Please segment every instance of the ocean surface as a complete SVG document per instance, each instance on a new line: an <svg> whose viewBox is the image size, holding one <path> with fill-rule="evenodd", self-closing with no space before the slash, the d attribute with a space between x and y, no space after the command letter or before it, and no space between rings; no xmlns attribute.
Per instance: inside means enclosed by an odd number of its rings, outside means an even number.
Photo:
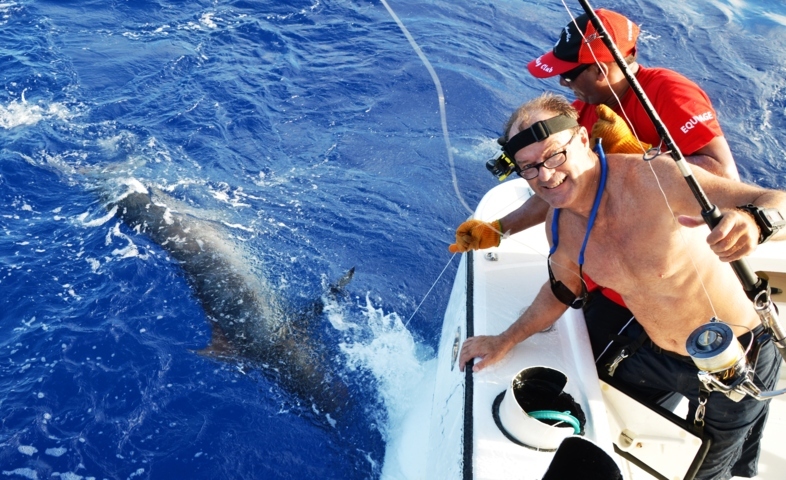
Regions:
<svg viewBox="0 0 786 480"><path fill-rule="evenodd" d="M163 0L0 1L0 477L36 479L415 479L426 458L399 437L414 405L426 400L442 318L458 262L447 250L455 228L496 181L484 168L505 120L517 105L545 90L561 90L556 81L530 78L525 64L551 47L570 18L562 1L389 0L390 10L377 0L220 0L183 2ZM704 87L713 101L744 180L785 189L784 130L786 119L786 5L768 0L623 1L592 4L597 8L612 6L641 24L640 60L645 65L675 68ZM190 215L216 227L217 235L271 288L268 295L297 318L320 300L327 306L310 325L349 394L341 415L327 413L274 380L288 368L238 359L215 359L196 354L211 341L210 321L177 263L162 248L107 213L107 185L132 178L170 198ZM356 274L341 295L327 296L328 286L354 266ZM393 16L398 17L420 49L415 49ZM577 2L566 2L575 16L582 12Z"/></svg>

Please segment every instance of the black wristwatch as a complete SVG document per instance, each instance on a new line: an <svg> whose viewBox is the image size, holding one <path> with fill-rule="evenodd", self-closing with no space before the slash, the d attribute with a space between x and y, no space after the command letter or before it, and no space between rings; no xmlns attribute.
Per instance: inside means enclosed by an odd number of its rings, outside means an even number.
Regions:
<svg viewBox="0 0 786 480"><path fill-rule="evenodd" d="M786 227L786 221L780 211L774 208L760 208L749 203L748 205L735 207L750 214L754 219L760 231L759 239L758 243L761 244L765 242L777 232L784 227Z"/></svg>

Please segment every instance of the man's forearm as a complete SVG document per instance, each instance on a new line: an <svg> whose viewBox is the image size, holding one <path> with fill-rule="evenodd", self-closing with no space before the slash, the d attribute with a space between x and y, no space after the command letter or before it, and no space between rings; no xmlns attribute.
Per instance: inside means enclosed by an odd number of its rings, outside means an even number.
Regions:
<svg viewBox="0 0 786 480"><path fill-rule="evenodd" d="M544 222L549 208L549 204L534 194L522 206L500 219L504 232L514 234Z"/></svg>
<svg viewBox="0 0 786 480"><path fill-rule="evenodd" d="M525 340L531 336L549 327L567 310L567 306L561 303L556 299L551 291L549 283L545 283L542 287L530 306L522 313L520 317L503 332L500 334L511 347Z"/></svg>
<svg viewBox="0 0 786 480"><path fill-rule="evenodd" d="M771 190L764 193L751 203L760 208L773 208L777 210L781 217L786 217L786 192ZM786 240L786 228L780 228L776 233L769 238L769 240L779 241Z"/></svg>

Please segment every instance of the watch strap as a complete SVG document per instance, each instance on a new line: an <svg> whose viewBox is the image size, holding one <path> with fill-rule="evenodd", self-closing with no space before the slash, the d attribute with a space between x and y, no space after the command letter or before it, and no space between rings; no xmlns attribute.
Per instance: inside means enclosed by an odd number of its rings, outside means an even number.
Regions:
<svg viewBox="0 0 786 480"><path fill-rule="evenodd" d="M766 208L764 209L751 204L736 207L736 208L749 214L754 220L759 230L759 238L758 243L761 244L765 242L786 225L786 221L778 210L773 208Z"/></svg>

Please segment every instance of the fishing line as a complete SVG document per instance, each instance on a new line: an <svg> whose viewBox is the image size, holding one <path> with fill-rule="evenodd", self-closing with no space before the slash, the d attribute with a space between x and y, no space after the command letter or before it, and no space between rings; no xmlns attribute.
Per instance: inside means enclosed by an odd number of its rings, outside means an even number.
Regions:
<svg viewBox="0 0 786 480"><path fill-rule="evenodd" d="M641 141L633 126L622 104L621 100L616 93L609 82L608 75L604 75L604 79L616 101L619 106L625 120L641 149L643 154L647 154L647 150L641 145ZM698 278L700 284L714 316L717 317L717 315L714 304L692 255L689 254L688 257ZM579 28L575 18L570 9L564 0L562 0L562 3L571 19L571 20L587 46L595 61L599 69L601 64L597 58L591 44L587 39L583 31ZM658 188L675 223L679 225L675 214L662 187L658 176L650 162L647 162L650 169L654 177ZM679 235L685 247L689 252L687 239L686 239L682 228L678 228ZM663 154L668 152L660 152Z"/></svg>
<svg viewBox="0 0 786 480"><path fill-rule="evenodd" d="M432 284L431 288L427 292L410 317L404 325L404 328L406 328L410 322L431 292L445 272L455 256L458 254L454 253L450 258L445 266L442 271L437 278Z"/></svg>
<svg viewBox="0 0 786 480"><path fill-rule="evenodd" d="M386 0L380 0L407 39L414 50L428 71L431 77L436 89L438 97L441 125L450 167L450 171L454 190L458 199L470 215L474 214L474 210L472 210L464 199L459 188L447 123L444 93L438 75L418 44L400 19L389 5ZM452 261L456 254L453 254L439 275L407 321L403 326L406 328L424 302L445 272Z"/></svg>
<svg viewBox="0 0 786 480"><path fill-rule="evenodd" d="M444 93L438 75L425 55L413 37L393 10L388 4L386 0L380 0L399 27L428 71L437 90L442 130L448 156L453 185L457 198L471 216L474 212L464 199L459 188L452 151L447 124Z"/></svg>

